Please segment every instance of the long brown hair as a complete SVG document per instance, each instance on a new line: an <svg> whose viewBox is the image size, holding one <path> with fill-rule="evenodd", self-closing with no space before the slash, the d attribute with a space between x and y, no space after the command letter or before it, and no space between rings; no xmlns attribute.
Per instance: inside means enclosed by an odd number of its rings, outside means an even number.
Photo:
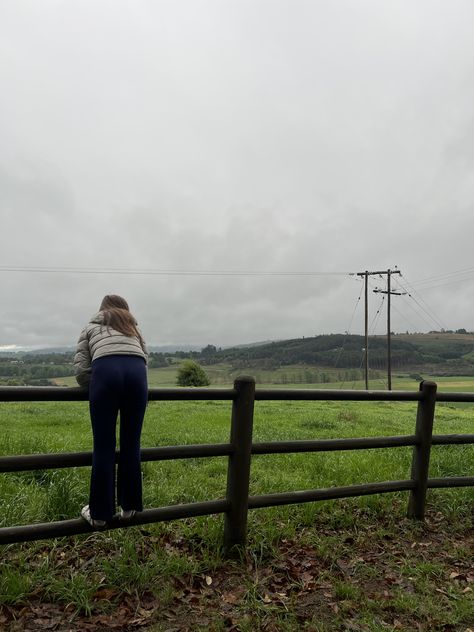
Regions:
<svg viewBox="0 0 474 632"><path fill-rule="evenodd" d="M103 319L104 325L108 328L110 327L127 336L133 337L137 337L143 347L144 342L138 329L136 320L130 311L127 301L119 295L106 295L103 299L100 306L100 310L103 314Z"/></svg>

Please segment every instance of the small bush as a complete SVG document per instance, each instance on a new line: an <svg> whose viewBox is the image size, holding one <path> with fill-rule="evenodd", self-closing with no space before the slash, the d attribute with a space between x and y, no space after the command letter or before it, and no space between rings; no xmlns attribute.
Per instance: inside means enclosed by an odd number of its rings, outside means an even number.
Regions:
<svg viewBox="0 0 474 632"><path fill-rule="evenodd" d="M200 365L193 361L187 360L182 365L178 371L177 384L184 387L195 386L206 386L210 384L210 381L207 375Z"/></svg>

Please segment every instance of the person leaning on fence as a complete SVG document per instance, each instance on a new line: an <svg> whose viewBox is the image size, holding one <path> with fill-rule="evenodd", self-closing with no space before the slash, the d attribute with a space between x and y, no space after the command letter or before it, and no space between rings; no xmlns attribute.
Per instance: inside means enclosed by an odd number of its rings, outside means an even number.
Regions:
<svg viewBox="0 0 474 632"><path fill-rule="evenodd" d="M106 295L101 303L99 312L93 316L80 335L74 360L76 379L79 385L89 387L89 401L93 440L93 452L89 504L83 507L81 515L94 528L105 527L115 514L115 459L117 415L120 411L120 453L117 470L117 500L121 508L120 519L126 520L142 509L142 482L140 462L140 436L148 397L147 374L147 349L141 333L125 299L116 295Z"/></svg>

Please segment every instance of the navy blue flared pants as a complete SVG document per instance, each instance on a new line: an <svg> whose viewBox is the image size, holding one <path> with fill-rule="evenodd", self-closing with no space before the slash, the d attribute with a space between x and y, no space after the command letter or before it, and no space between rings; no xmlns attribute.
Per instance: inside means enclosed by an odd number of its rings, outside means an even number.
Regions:
<svg viewBox="0 0 474 632"><path fill-rule="evenodd" d="M90 412L93 435L93 455L89 502L92 519L109 521L115 513L115 469L116 425L118 413L120 413L120 453L117 470L117 503L125 510L142 510L142 481L140 463L140 438L148 394L146 365L144 359L138 356L126 355L110 355L92 361L92 372L89 390Z"/></svg>

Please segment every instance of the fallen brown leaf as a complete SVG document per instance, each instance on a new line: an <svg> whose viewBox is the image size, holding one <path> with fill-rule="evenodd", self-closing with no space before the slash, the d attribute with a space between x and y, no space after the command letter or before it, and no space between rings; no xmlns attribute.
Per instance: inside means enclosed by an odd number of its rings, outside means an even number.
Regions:
<svg viewBox="0 0 474 632"><path fill-rule="evenodd" d="M111 599L119 594L119 590L112 588L102 588L98 590L93 594L93 599L98 600L108 600L110 601Z"/></svg>
<svg viewBox="0 0 474 632"><path fill-rule="evenodd" d="M232 604L233 605L239 603L242 597L242 594L237 592L224 592L221 597L224 602L228 604Z"/></svg>

